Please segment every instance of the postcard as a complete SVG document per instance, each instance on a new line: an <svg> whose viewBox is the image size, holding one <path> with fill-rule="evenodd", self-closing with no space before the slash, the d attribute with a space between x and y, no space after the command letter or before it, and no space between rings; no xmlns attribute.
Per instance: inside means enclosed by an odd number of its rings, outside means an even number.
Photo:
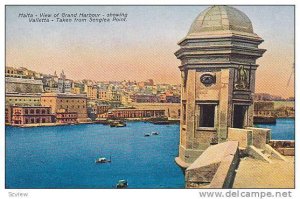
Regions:
<svg viewBox="0 0 300 199"><path fill-rule="evenodd" d="M220 189L233 190L220 197L243 197L237 190L241 189L295 189L295 181L295 5L77 5L5 5L5 190L28 189L193 189L201 190ZM283 197L291 193L287 190L270 193L269 197ZM211 197L201 191L200 197Z"/></svg>

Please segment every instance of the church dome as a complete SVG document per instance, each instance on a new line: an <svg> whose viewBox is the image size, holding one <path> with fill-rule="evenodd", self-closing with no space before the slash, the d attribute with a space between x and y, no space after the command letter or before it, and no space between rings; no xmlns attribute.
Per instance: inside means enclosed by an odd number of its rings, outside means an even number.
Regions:
<svg viewBox="0 0 300 199"><path fill-rule="evenodd" d="M252 24L250 20L244 13L240 11L235 8L228 6L211 6L199 14L192 24L188 33L188 36L201 35L218 31L235 32L241 32L246 33L253 34L253 29Z"/></svg>

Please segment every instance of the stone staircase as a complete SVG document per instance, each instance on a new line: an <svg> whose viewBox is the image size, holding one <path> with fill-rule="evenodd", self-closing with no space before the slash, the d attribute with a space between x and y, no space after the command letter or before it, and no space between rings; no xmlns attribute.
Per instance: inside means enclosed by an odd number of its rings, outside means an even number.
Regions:
<svg viewBox="0 0 300 199"><path fill-rule="evenodd" d="M285 157L283 156L278 152L270 146L267 144L266 144L263 149L256 148L256 147L252 145L248 147L247 151L248 155L256 159L258 159L268 163L272 163L273 161L271 160L278 160L287 161Z"/></svg>

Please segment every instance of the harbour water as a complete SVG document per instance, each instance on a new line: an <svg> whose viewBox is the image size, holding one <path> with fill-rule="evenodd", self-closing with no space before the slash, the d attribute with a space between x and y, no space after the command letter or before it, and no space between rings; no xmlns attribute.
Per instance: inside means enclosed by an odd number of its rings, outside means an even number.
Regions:
<svg viewBox="0 0 300 199"><path fill-rule="evenodd" d="M276 124L258 124L254 126L262 128L268 128L272 130L271 139L276 140L294 140L295 138L295 119L291 118L279 118L277 119L276 120Z"/></svg>
<svg viewBox="0 0 300 199"><path fill-rule="evenodd" d="M90 124L67 126L45 127L28 128L6 127L6 188L114 188L118 180L123 179L128 180L129 188L184 188L184 176L180 168L175 164L174 159L178 154L179 134L179 124L165 125L154 125L150 123L138 122L128 122L127 127L119 128L114 128L97 124ZM294 139L294 128L295 124L293 119L278 119L277 125L256 125L260 127L272 129L272 139ZM109 158L111 156L112 162L104 164L95 164L96 158L103 157ZM159 135L152 135L148 137L144 137L144 133L150 133L153 131L159 132Z"/></svg>
<svg viewBox="0 0 300 199"><path fill-rule="evenodd" d="M175 164L174 159L178 154L179 130L179 125L154 125L149 123L139 122L128 122L127 127L119 128L113 128L99 124L88 124L68 126L26 128L6 127L6 188L114 188L119 179L124 179L128 180L129 188L184 188L184 176L180 168ZM104 164L95 164L96 158L103 157L109 158L110 155L113 162ZM150 133L153 131L159 132L159 135L152 135L148 137L144 137L144 133Z"/></svg>

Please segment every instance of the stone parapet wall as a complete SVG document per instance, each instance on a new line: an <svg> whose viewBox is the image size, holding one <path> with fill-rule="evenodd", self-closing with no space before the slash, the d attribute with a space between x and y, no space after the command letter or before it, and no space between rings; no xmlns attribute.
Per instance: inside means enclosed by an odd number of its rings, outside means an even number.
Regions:
<svg viewBox="0 0 300 199"><path fill-rule="evenodd" d="M250 130L244 129L232 128L228 128L228 141L238 141L240 149L241 148L246 148L251 145L253 144L252 133L252 131Z"/></svg>
<svg viewBox="0 0 300 199"><path fill-rule="evenodd" d="M285 156L295 156L295 141L293 140L270 140L269 145L281 154Z"/></svg>
<svg viewBox="0 0 300 199"><path fill-rule="evenodd" d="M249 127L245 128L248 129L252 131L253 146L257 147L258 148L263 149L265 148L265 144L269 142L271 138L271 131L270 129L260 128Z"/></svg>
<svg viewBox="0 0 300 199"><path fill-rule="evenodd" d="M211 146L204 151L186 170L185 173L186 188L231 188L235 174L235 170L238 165L239 158L238 141L228 141L223 143Z"/></svg>
<svg viewBox="0 0 300 199"><path fill-rule="evenodd" d="M258 128L250 127L246 127L246 129L232 128L228 128L228 140L233 141L238 141L239 143L239 147L245 149L252 145L260 149L264 149L265 148L265 144L269 142L271 137L271 131L270 129Z"/></svg>

